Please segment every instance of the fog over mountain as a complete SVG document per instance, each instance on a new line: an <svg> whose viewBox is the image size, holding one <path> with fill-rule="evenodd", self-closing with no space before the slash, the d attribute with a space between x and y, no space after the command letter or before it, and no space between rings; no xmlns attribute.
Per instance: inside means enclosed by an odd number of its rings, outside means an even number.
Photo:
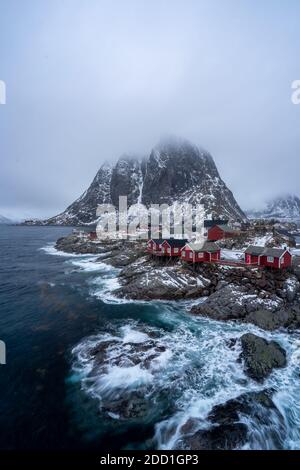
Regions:
<svg viewBox="0 0 300 470"><path fill-rule="evenodd" d="M114 166L120 155L150 155L153 144L168 134L179 135L209 150L225 183L231 190L243 210L260 207L263 202L284 192L299 195L300 151L300 107L291 103L291 83L299 77L300 36L299 31L300 2L291 0L288 6L276 0L241 2L234 0L192 0L185 2L174 0L143 2L136 0L107 2L103 0L55 0L46 2L9 0L1 3L0 22L0 79L6 82L6 105L0 105L0 213L11 218L50 217L61 212L84 192L104 161Z"/></svg>
<svg viewBox="0 0 300 470"><path fill-rule="evenodd" d="M180 204L189 203L195 206L199 204L203 205L206 217L239 220L243 220L247 218L236 201L232 193L222 180L212 157L208 152L183 139L173 138L162 142L155 146L148 157L140 158L128 155L122 155L114 166L107 164L101 166L88 189L62 213L47 220L36 222L48 225L82 225L95 223L97 206L101 204L112 204L118 209L120 196L127 196L128 207L139 203L149 208L153 204L166 204L170 206ZM29 225L37 221L28 221Z"/></svg>

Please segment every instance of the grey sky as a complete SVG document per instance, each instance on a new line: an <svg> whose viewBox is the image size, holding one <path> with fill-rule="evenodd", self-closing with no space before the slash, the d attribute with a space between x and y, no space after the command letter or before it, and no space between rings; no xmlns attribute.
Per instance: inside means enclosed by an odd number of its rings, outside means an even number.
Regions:
<svg viewBox="0 0 300 470"><path fill-rule="evenodd" d="M148 153L163 134L175 134L189 139L211 151L222 176L243 208L255 207L272 195L288 191L299 195L300 151L300 107L291 103L291 82L300 78L299 58L300 54L300 1L260 0L200 0L170 1L114 0L0 0L0 79L7 83L7 104L0 107L0 214L23 217L56 215L85 190L103 161L116 160L121 153Z"/></svg>

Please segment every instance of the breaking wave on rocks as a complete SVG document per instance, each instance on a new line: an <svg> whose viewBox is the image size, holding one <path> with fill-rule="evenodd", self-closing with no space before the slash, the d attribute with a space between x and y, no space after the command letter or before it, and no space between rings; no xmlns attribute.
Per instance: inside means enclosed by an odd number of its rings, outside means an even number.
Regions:
<svg viewBox="0 0 300 470"><path fill-rule="evenodd" d="M112 304L120 304L130 302L114 296L114 291L120 287L117 276L119 269L113 267L105 263L101 262L101 255L94 255L86 259L72 260L71 263L75 268L87 273L96 274L96 277L92 277L88 280L90 295L91 295L101 300L105 303Z"/></svg>
<svg viewBox="0 0 300 470"><path fill-rule="evenodd" d="M262 335L279 341L286 349L289 359L289 367L275 371L264 384L258 384L244 374L243 365L239 358L241 350L239 341L234 341L247 331L258 332L255 327L220 323L204 319L188 319L183 324L183 317L170 305L160 306L161 317L165 322L165 328L160 328L132 321L118 327L109 325L110 333L104 332L84 340L73 349L73 380L79 381L83 392L97 401L100 409L106 419L118 419L121 423L135 421L153 423L153 446L162 449L186 448L186 438L192 432L212 428L208 417L214 407L245 394L267 389L272 390L276 411L268 410L268 419L256 413L240 415L240 422L245 424L248 430L247 441L243 448L257 449L300 448L300 408L297 396L299 381L299 340L294 336L289 336L283 333Z"/></svg>
<svg viewBox="0 0 300 470"><path fill-rule="evenodd" d="M59 256L67 258L76 258L91 257L91 255L89 254L84 254L68 253L58 250L55 247L55 243L50 243L45 246L39 249L50 255L57 256Z"/></svg>
<svg viewBox="0 0 300 470"><path fill-rule="evenodd" d="M96 424L99 419L99 428L116 422L120 428L127 430L133 425L148 426L152 429L151 442L144 443L144 447L165 449L190 448L195 435L205 436L219 425L211 421L212 410L236 399L233 405L238 411L238 421L247 428L247 440L236 447L250 449L300 449L300 404L299 397L300 357L300 337L298 333L289 334L282 331L266 332L252 325L213 321L208 319L191 316L189 310L193 302L138 302L119 299L113 293L119 286L117 275L119 270L100 261L98 255L79 256L69 255L73 257L63 262L85 276L89 294L112 306L111 322L102 324L99 334L82 339L72 350L72 368L70 382L80 389L85 399L97 405ZM277 342L287 351L288 367L276 370L262 383L258 383L245 375L239 338L248 331ZM267 391L270 395L272 404L265 408L258 401L245 406L245 400L252 399L255 394ZM122 310L121 318L112 316L114 309ZM50 249L49 254L60 254ZM129 313L134 309L134 317Z"/></svg>

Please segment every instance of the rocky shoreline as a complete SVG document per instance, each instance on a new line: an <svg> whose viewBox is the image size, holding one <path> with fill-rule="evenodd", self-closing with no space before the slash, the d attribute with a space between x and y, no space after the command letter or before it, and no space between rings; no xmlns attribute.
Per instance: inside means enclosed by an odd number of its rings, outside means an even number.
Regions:
<svg viewBox="0 0 300 470"><path fill-rule="evenodd" d="M274 330L282 327L294 330L300 327L300 273L298 267L291 271L269 271L256 268L238 267L210 264L199 265L194 269L178 260L166 262L152 258L146 252L146 244L140 241L130 242L125 240L96 242L84 240L74 234L57 240L56 249L67 253L99 255L98 262L105 263L119 269L118 278L120 287L114 291L114 295L121 298L150 301L155 300L200 300L191 309L192 314L223 321L232 320L247 323L251 323L265 330Z"/></svg>
<svg viewBox="0 0 300 470"><path fill-rule="evenodd" d="M146 252L146 244L142 242L114 241L97 242L82 240L74 234L57 240L56 249L68 253L100 255L94 262L105 263L119 269L118 278L120 287L113 292L116 297L138 300L196 300L190 310L191 314L222 321L233 321L253 324L264 330L271 331L282 328L291 333L300 327L300 276L296 269L286 272L207 264L199 266L195 269L178 261L166 263L150 257ZM241 417L247 420L255 420L267 427L271 425L271 421L275 419L279 426L284 427L284 419L272 400L274 390L264 389L258 391L245 393L213 408L208 415L205 427L198 419L190 419L181 427L177 444L179 448L192 450L213 449L234 449L243 447L247 442L248 427ZM245 375L258 384L262 384L276 368L284 368L287 364L287 353L279 344L252 333L245 333L239 339L233 338L229 341L228 348L235 348L237 344L241 351L238 359L243 365ZM109 413L117 414L122 419L134 420L148 412L143 396L136 396L132 406L132 397L124 397L120 401L108 400L104 409ZM110 341L102 343L90 352L94 360L95 367L105 368L108 350L115 346ZM135 360L146 370L149 366L150 362L141 363L140 345L130 344ZM163 346L150 343L144 347L153 348L153 358L163 351ZM278 449L282 444L278 441Z"/></svg>

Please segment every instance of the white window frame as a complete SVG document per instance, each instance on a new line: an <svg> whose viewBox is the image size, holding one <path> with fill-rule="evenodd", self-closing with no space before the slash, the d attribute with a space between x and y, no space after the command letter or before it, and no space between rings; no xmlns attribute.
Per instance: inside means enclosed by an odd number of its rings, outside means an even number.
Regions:
<svg viewBox="0 0 300 470"><path fill-rule="evenodd" d="M181 256L185 256L186 252L183 250L181 254L183 255Z"/></svg>
<svg viewBox="0 0 300 470"><path fill-rule="evenodd" d="M203 258L204 257L204 253L203 252L199 252L198 254L198 258Z"/></svg>
<svg viewBox="0 0 300 470"><path fill-rule="evenodd" d="M171 248L167 248L167 253L170 254L171 254Z"/></svg>
<svg viewBox="0 0 300 470"><path fill-rule="evenodd" d="M270 256L267 256L267 262L270 263L274 263L274 257Z"/></svg>
<svg viewBox="0 0 300 470"><path fill-rule="evenodd" d="M174 248L174 254L177 253L175 254L179 253L179 249L178 248Z"/></svg>
<svg viewBox="0 0 300 470"><path fill-rule="evenodd" d="M192 259L193 257L193 253L191 251L189 254L189 258Z"/></svg>

